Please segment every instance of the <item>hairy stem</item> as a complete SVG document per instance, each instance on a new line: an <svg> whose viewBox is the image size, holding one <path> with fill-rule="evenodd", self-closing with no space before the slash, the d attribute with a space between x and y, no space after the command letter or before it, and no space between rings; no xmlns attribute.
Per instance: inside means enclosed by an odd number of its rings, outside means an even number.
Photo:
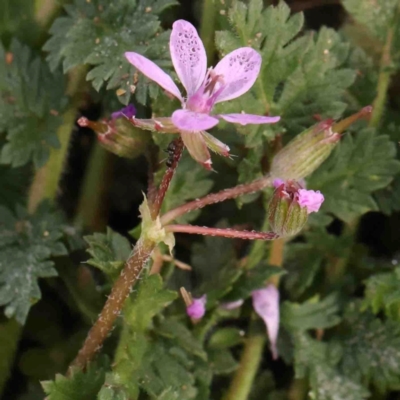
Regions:
<svg viewBox="0 0 400 400"><path fill-rule="evenodd" d="M229 229L214 228L197 226L191 225L180 225L169 225L165 226L165 230L171 232L178 232L183 233L205 235L212 236L216 236L230 238L235 238L247 240L273 240L277 238L277 234L273 232L261 232L241 230Z"/></svg>
<svg viewBox="0 0 400 400"><path fill-rule="evenodd" d="M173 142L175 147L175 149L171 164L167 169L164 175L160 185L156 196L155 197L155 201L150 205L152 217L153 219L157 217L160 212L161 207L167 191L169 187L171 181L173 177L177 166L181 157L184 147L182 139L180 137Z"/></svg>
<svg viewBox="0 0 400 400"><path fill-rule="evenodd" d="M84 343L77 356L70 366L76 366L83 369L93 358L96 353L100 350L104 341L112 329L115 321L119 315L126 300L130 293L132 287L139 277L156 244L154 242L146 241L140 238L136 244L131 255L126 264L119 277L116 281L106 302L97 320L90 330Z"/></svg>
<svg viewBox="0 0 400 400"><path fill-rule="evenodd" d="M167 212L161 218L162 225L165 225L183 215L190 212L204 207L213 204L225 201L229 199L233 199L242 195L256 192L272 185L272 180L270 176L266 176L249 183L236 186L232 188L226 189L216 193L208 195L202 198L192 201Z"/></svg>
<svg viewBox="0 0 400 400"><path fill-rule="evenodd" d="M244 349L241 356L239 368L236 371L227 394L224 398L224 400L246 400L250 393L255 376L258 370L262 358L263 350L266 339L265 335L254 335L246 339Z"/></svg>
<svg viewBox="0 0 400 400"><path fill-rule="evenodd" d="M395 71L391 68L392 60L391 53L392 51L393 39L398 21L400 9L400 4L398 4L391 26L388 29L386 38L381 57L379 77L378 76L377 95L373 104L373 111L369 125L372 127L378 127L382 118L384 111L391 77Z"/></svg>
<svg viewBox="0 0 400 400"><path fill-rule="evenodd" d="M156 246L155 242L145 239L142 235L137 242L120 275L114 284L106 302L97 320L90 330L84 343L70 367L78 367L82 369L86 367L87 363L91 361L95 355L101 348L105 340L111 331L117 318L120 314L126 300L139 277L152 253ZM175 141L175 149L171 164L166 171L159 187L155 201L151 206L151 211L154 219L158 214L167 190L176 169L183 150L183 143L180 138Z"/></svg>

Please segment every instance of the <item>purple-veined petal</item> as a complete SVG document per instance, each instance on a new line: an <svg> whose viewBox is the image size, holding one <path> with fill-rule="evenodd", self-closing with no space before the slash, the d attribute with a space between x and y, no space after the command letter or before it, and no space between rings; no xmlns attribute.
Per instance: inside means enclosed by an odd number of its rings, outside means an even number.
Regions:
<svg viewBox="0 0 400 400"><path fill-rule="evenodd" d="M173 95L181 101L183 101L181 94L178 88L170 76L166 73L158 66L153 62L145 57L137 53L133 52L126 52L125 55L126 59L138 70L144 75L151 80L155 82L164 89Z"/></svg>
<svg viewBox="0 0 400 400"><path fill-rule="evenodd" d="M253 307L255 311L263 320L266 326L271 348L273 359L278 359L278 354L276 344L278 336L280 316L279 303L279 291L272 283L265 288L253 291L252 293Z"/></svg>
<svg viewBox="0 0 400 400"><path fill-rule="evenodd" d="M172 32L170 38L170 51L173 64L177 74L186 90L189 97L196 92L204 80L207 68L207 58L204 46L194 26L188 22L183 20L174 21Z"/></svg>
<svg viewBox="0 0 400 400"><path fill-rule="evenodd" d="M273 117L264 116L249 114L237 113L232 114L222 114L218 116L220 117L228 122L235 123L242 125L253 124L269 124L278 122L281 118L279 116Z"/></svg>
<svg viewBox="0 0 400 400"><path fill-rule="evenodd" d="M258 76L260 69L262 60L260 55L253 49L249 47L244 47L233 51L225 56L217 65L214 70L214 74L223 76L224 87L218 95L216 101L216 103L233 99L239 97L251 88Z"/></svg>
<svg viewBox="0 0 400 400"><path fill-rule="evenodd" d="M180 109L174 112L171 117L173 124L179 129L187 131L200 131L209 129L213 127L218 124L219 120L214 117L204 113L198 113L187 110Z"/></svg>
<svg viewBox="0 0 400 400"><path fill-rule="evenodd" d="M197 132L181 131L181 137L183 142L193 159L203 165L206 169L211 170L211 164L212 164L209 152L201 132Z"/></svg>

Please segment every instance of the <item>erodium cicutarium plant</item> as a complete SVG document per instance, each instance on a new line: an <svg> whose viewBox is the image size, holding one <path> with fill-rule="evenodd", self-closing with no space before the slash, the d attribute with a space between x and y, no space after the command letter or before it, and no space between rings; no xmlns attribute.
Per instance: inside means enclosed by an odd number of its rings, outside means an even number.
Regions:
<svg viewBox="0 0 400 400"><path fill-rule="evenodd" d="M400 286L398 213L400 209L399 114L399 4L397 0L343 0L337 5L320 1L200 0L195 2L170 0L87 0L18 2L0 1L0 339L0 397L9 400L302 400L334 400L395 399L400 385Z"/></svg>

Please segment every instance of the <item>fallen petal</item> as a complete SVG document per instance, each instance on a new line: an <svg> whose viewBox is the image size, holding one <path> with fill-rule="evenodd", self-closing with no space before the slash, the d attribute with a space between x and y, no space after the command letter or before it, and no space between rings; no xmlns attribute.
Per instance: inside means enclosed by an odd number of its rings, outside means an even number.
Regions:
<svg viewBox="0 0 400 400"><path fill-rule="evenodd" d="M170 38L170 51L173 64L179 78L186 89L188 96L194 94L203 82L207 68L207 58L204 46L194 26L188 22L183 20L174 21L172 32Z"/></svg>
<svg viewBox="0 0 400 400"><path fill-rule="evenodd" d="M224 87L219 94L216 100L216 103L233 99L239 97L250 89L253 85L259 74L262 61L261 56L253 49L249 47L244 47L233 51L225 56L216 66L214 70L214 74L223 76Z"/></svg>
<svg viewBox="0 0 400 400"><path fill-rule="evenodd" d="M193 159L203 165L206 169L211 170L211 164L212 164L209 152L202 135L200 132L195 132L181 131L181 137L184 144L188 150Z"/></svg>
<svg viewBox="0 0 400 400"><path fill-rule="evenodd" d="M276 344L278 336L280 315L279 306L279 291L274 285L270 284L265 288L253 291L252 293L253 307L255 311L263 320L266 326L271 348L273 359L278 359L278 354Z"/></svg>
<svg viewBox="0 0 400 400"><path fill-rule="evenodd" d="M181 94L178 88L174 82L173 82L172 78L153 62L145 57L137 53L133 52L126 52L125 55L126 59L137 69L144 75L155 82L168 92L172 94L181 101L183 101Z"/></svg>
<svg viewBox="0 0 400 400"><path fill-rule="evenodd" d="M188 131L201 131L209 129L213 127L218 124L219 120L214 117L204 113L197 113L192 111L186 110L181 109L174 112L171 117L173 123L178 129Z"/></svg>
<svg viewBox="0 0 400 400"><path fill-rule="evenodd" d="M269 124L278 122L281 118L278 116L272 117L255 115L249 114L236 113L232 114L222 114L218 116L228 122L235 123L242 125L253 124Z"/></svg>

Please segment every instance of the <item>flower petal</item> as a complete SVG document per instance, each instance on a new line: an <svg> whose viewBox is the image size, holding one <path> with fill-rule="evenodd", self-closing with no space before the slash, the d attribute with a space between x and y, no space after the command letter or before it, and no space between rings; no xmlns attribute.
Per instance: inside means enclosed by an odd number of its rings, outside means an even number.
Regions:
<svg viewBox="0 0 400 400"><path fill-rule="evenodd" d="M318 212L321 206L324 201L324 197L323 194L318 191L302 189L298 189L298 202L301 208L302 207L306 207L308 213L317 212Z"/></svg>
<svg viewBox="0 0 400 400"><path fill-rule="evenodd" d="M266 124L275 123L281 120L279 116L274 117L262 116L250 114L235 113L233 114L222 114L218 116L228 122L235 123L242 125L253 124Z"/></svg>
<svg viewBox="0 0 400 400"><path fill-rule="evenodd" d="M174 112L171 117L173 124L178 128L182 130L189 131L200 131L209 129L213 127L218 124L219 120L216 118L204 113L198 113L187 110L180 109Z"/></svg>
<svg viewBox="0 0 400 400"><path fill-rule="evenodd" d="M198 299L194 298L193 299L192 304L188 306L187 305L186 311L187 315L191 318L198 320L202 318L205 314L206 310L205 305L207 300L206 295L204 295Z"/></svg>
<svg viewBox="0 0 400 400"><path fill-rule="evenodd" d="M279 291L272 283L265 288L253 291L252 293L253 307L255 311L263 320L266 326L271 348L273 359L278 359L278 354L276 344L278 336L280 316L279 303Z"/></svg>
<svg viewBox="0 0 400 400"><path fill-rule="evenodd" d="M203 165L206 169L211 170L211 164L212 164L209 152L201 132L197 132L181 131L181 137L185 146L188 150L193 159Z"/></svg>
<svg viewBox="0 0 400 400"><path fill-rule="evenodd" d="M169 75L167 74L159 67L153 62L145 57L137 53L133 52L126 52L125 55L126 59L137 69L144 75L155 82L165 90L173 95L181 101L183 101L181 94L178 88Z"/></svg>
<svg viewBox="0 0 400 400"><path fill-rule="evenodd" d="M240 96L249 90L257 78L260 70L262 60L260 55L253 49L248 47L244 47L233 51L225 56L217 65L214 70L215 74L223 76L224 83L224 87L219 94L216 100L216 103L233 99Z"/></svg>
<svg viewBox="0 0 400 400"><path fill-rule="evenodd" d="M186 89L188 96L190 96L196 92L204 80L207 68L207 58L204 46L194 26L188 22L183 20L179 20L174 22L170 40L170 51L173 64L179 78Z"/></svg>
<svg viewBox="0 0 400 400"><path fill-rule="evenodd" d="M111 116L112 119L117 119L123 117L130 119L136 115L136 109L133 104L129 104L129 105L117 111L112 113Z"/></svg>

